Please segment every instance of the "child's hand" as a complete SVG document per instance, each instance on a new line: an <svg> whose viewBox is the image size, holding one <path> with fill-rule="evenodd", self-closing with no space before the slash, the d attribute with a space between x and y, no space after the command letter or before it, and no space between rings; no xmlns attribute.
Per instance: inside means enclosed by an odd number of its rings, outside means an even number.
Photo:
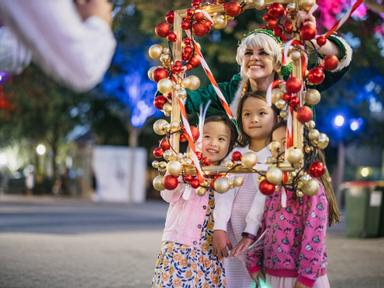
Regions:
<svg viewBox="0 0 384 288"><path fill-rule="evenodd" d="M237 256L247 251L248 247L255 241L251 239L246 237L243 237L239 242L234 248L231 254L233 256Z"/></svg>
<svg viewBox="0 0 384 288"><path fill-rule="evenodd" d="M213 247L213 251L216 256L220 259L224 257L228 257L228 249L230 250L232 249L232 245L228 238L226 231L220 230L215 230L213 234L213 244L212 242Z"/></svg>
<svg viewBox="0 0 384 288"><path fill-rule="evenodd" d="M309 288L309 287L305 285L298 281L296 281L294 288Z"/></svg>

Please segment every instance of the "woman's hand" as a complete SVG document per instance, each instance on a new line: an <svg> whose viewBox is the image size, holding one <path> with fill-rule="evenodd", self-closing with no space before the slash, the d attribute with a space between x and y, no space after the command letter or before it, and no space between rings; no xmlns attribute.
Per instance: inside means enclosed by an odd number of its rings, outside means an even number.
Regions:
<svg viewBox="0 0 384 288"><path fill-rule="evenodd" d="M228 249L230 250L232 249L232 245L228 238L226 231L220 230L215 230L213 234L213 244L212 242L213 248L213 253L220 259L224 257L228 257L229 253L228 254Z"/></svg>
<svg viewBox="0 0 384 288"><path fill-rule="evenodd" d="M247 251L248 247L255 241L251 239L246 237L243 237L234 248L231 254L233 256L237 256Z"/></svg>

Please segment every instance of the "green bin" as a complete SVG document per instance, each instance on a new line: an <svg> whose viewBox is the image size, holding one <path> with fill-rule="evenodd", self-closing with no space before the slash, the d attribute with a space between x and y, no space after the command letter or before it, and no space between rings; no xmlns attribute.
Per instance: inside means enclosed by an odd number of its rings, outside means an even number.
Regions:
<svg viewBox="0 0 384 288"><path fill-rule="evenodd" d="M346 188L345 195L345 208L346 230L347 237L379 237L384 231L382 226L384 226L384 217L382 209L383 199L383 189L378 189L378 182L350 182L343 186Z"/></svg>

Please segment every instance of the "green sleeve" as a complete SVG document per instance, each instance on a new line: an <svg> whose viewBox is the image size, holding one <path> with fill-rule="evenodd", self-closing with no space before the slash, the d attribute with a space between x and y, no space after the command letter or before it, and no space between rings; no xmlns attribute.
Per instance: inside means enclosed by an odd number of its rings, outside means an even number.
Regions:
<svg viewBox="0 0 384 288"><path fill-rule="evenodd" d="M324 91L330 87L342 78L345 73L349 70L350 65L349 65L338 71L334 72L333 72L325 70L325 79L320 85L312 86L314 88L320 91ZM343 60L346 55L346 49L347 49L341 41L336 37L331 35L328 39L330 41L338 47L339 51L339 60Z"/></svg>
<svg viewBox="0 0 384 288"><path fill-rule="evenodd" d="M211 103L208 109L207 115L226 114L217 95L212 85L208 85L207 87L201 88L194 91L187 89L187 96L186 105L187 113L194 115L198 113L202 104L204 108L204 106L210 99ZM223 82L218 84L218 85L229 105L234 98L241 78L239 74L235 74L229 82Z"/></svg>

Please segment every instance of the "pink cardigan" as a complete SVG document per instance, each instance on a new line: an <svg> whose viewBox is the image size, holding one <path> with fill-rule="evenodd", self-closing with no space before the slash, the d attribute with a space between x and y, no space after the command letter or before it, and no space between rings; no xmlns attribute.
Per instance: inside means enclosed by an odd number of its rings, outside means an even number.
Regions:
<svg viewBox="0 0 384 288"><path fill-rule="evenodd" d="M287 191L287 204L286 208L281 208L281 192L278 191L266 199L265 208L263 219L263 225L259 233L259 235L265 231L264 242L261 248L248 251L247 259L247 268L250 273L257 272L263 266L266 272L272 276L285 277L297 277L299 282L307 286L312 287L318 277L326 274L327 256L325 242L326 231L328 220L328 204L324 189L320 184L320 190L317 195L311 197L305 195L301 198L294 200L292 191Z"/></svg>
<svg viewBox="0 0 384 288"><path fill-rule="evenodd" d="M202 228L208 207L208 192L203 196L198 196L193 188L188 185L180 184L175 190L165 190L161 191L161 195L164 200L170 204L167 214L162 240L176 242L182 244L195 246L199 244Z"/></svg>

